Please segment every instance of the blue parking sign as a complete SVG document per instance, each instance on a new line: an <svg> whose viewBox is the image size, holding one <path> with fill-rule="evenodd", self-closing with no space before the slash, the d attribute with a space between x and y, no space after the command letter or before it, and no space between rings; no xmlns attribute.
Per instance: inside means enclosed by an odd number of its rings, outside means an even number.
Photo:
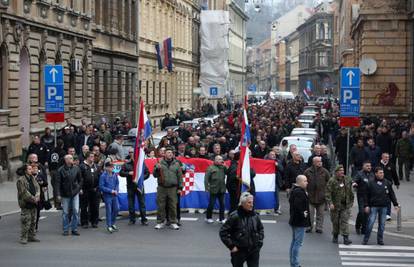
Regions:
<svg viewBox="0 0 414 267"><path fill-rule="evenodd" d="M218 96L218 88L216 87L210 87L210 96Z"/></svg>

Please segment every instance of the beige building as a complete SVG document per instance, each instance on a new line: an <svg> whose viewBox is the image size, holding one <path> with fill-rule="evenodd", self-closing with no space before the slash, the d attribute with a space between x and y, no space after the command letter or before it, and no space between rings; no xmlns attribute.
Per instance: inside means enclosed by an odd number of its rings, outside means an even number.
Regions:
<svg viewBox="0 0 414 267"><path fill-rule="evenodd" d="M139 0L139 15L140 19L139 28L139 47L140 51L138 88L140 95L146 103L146 110L150 112L150 117L153 121L154 125L159 125L162 118L166 112L174 114L182 108L187 109L192 109L193 101L193 90L198 86L199 70L199 43L198 39L199 25L199 16L200 10L198 1L192 0L179 0L175 1L165 0ZM162 43L166 38L172 38L172 50L173 71L169 72L165 69L159 71L156 55L155 45L158 42Z"/></svg>
<svg viewBox="0 0 414 267"><path fill-rule="evenodd" d="M410 1L400 0L365 0L361 2L360 8L352 25L350 34L354 41L353 45L354 49L353 54L353 65L357 67L363 58L370 58L375 60L377 64L377 69L375 73L361 76L361 113L366 114L377 113L375 114L393 115L391 114L404 115L412 111L412 97L413 93L412 74L412 41L413 35L412 20L408 5Z"/></svg>
<svg viewBox="0 0 414 267"><path fill-rule="evenodd" d="M64 68L65 116L77 119L91 116L92 53L93 31L92 13L93 7L92 1L84 1L80 4L76 1L10 1L2 0L0 4L0 55L0 83L1 87L0 118L0 180L10 179L14 174L16 168L20 163L19 158L22 154L22 148L27 147L31 140L31 135L40 131L49 125L45 123L44 116L45 91L43 79L43 67L47 64L62 64ZM75 69L76 62L81 62L83 67Z"/></svg>
<svg viewBox="0 0 414 267"><path fill-rule="evenodd" d="M295 95L300 95L299 80L299 32L295 31L289 35L285 38L286 54L286 82L285 86L286 90L291 92Z"/></svg>

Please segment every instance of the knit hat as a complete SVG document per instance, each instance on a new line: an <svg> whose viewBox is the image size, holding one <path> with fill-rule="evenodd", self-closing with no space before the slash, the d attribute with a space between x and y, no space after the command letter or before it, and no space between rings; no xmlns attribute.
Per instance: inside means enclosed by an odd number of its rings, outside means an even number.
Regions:
<svg viewBox="0 0 414 267"><path fill-rule="evenodd" d="M340 169L344 169L344 166L341 164L340 164L336 166L335 171L336 172L340 170Z"/></svg>

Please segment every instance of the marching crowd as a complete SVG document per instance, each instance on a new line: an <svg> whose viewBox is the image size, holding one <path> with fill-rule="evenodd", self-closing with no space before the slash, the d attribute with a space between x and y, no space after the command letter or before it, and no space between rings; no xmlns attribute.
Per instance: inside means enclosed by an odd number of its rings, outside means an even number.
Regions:
<svg viewBox="0 0 414 267"><path fill-rule="evenodd" d="M404 178L408 182L413 163L414 139L414 128L408 120L391 120L368 116L363 120L361 127L351 130L349 159L347 155L347 131L338 126L338 106L334 103L328 103L325 116L317 115L311 127L316 129L319 137L310 158L304 159L295 146L282 141L294 128L301 127L298 118L307 102L300 100L269 100L264 104L250 104L247 111L251 134L250 148L252 157L274 161L276 166L275 183L275 194L282 190L288 191L290 207L290 224L294 233L290 251L291 266L299 266L299 249L303 242L304 233L323 233L324 213L329 210L333 228L332 241L337 244L339 235L343 236L343 244L351 244L348 222L353 204L355 191L359 210L356 222L356 234L363 234L363 244L367 244L378 214L379 228L376 242L382 246L385 221L391 219L391 203L398 209L398 204L394 191ZM126 156L122 145L124 137L132 127L130 122L118 118L111 124L105 121L87 124L84 119L80 126L73 125L70 119L60 132L55 146L51 130L47 127L43 136L35 136L29 148L26 162L18 172L20 176L17 182L19 205L21 209L21 243L35 242L40 210L51 208L48 191L48 174L52 185L54 206L62 211L63 235L79 235L78 224L83 228L99 227L99 205L102 199L106 210L106 228L109 233L119 231L117 225L119 181L113 170L115 161L124 160L120 175L126 177L129 208L129 224L136 224L135 200L138 198L141 224L148 225L145 209L145 194L133 180L134 149L130 148ZM220 234L222 241L231 251L233 266L241 266L245 260L249 266L258 266L260 249L263 244L264 234L260 219L254 211L254 170L250 171L252 178L249 192L240 194L240 182L237 177L238 149L241 134L240 105L228 111L221 105L216 121L212 123L201 120L197 127L182 123L196 114L181 109L175 118L167 114L160 124L163 129L167 128L167 133L155 147L149 139L145 144L146 158L162 158L155 166L153 173L158 182L157 193L157 204L158 208L156 230L168 225L177 231L180 227L180 191L182 187L183 164L175 157L203 158L212 160L213 164L206 170L205 187L210 196L205 222L213 224L212 213L216 198L220 203L219 222L223 224ZM226 190L230 197L230 211L226 220L224 209L224 197ZM333 147L338 164L329 155L329 147ZM203 108L203 114L211 113L212 106ZM145 166L144 179L149 178L149 171ZM280 207L274 206L275 213L281 214ZM240 237L240 231L246 231L247 235ZM229 166L224 165L224 160L230 160ZM347 158L351 169L346 170ZM179 128L174 131L170 126L175 126Z"/></svg>

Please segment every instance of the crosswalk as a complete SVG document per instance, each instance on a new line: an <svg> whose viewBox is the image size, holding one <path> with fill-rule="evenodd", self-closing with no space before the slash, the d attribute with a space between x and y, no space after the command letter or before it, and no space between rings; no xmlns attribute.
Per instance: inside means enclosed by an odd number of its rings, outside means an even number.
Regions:
<svg viewBox="0 0 414 267"><path fill-rule="evenodd" d="M361 267L365 266L374 267L388 266L393 267L414 267L414 246L380 246L374 245L354 245L348 246L340 244L339 247L339 254L342 262L342 266L356 266Z"/></svg>

